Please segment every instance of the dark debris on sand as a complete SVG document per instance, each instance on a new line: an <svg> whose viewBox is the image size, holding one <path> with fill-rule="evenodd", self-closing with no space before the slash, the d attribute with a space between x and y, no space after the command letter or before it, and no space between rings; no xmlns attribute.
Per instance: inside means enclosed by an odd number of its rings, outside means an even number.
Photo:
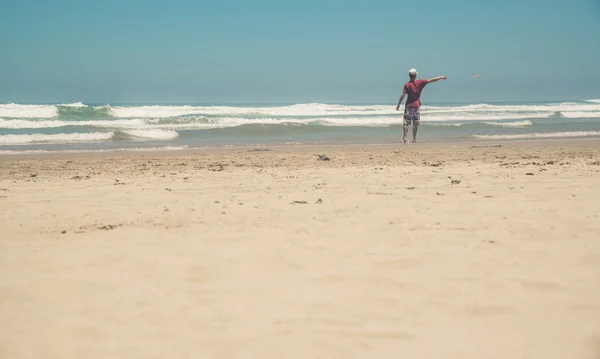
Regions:
<svg viewBox="0 0 600 359"><path fill-rule="evenodd" d="M491 145L474 145L470 147L472 148L498 148L503 146L499 144L493 144Z"/></svg>
<svg viewBox="0 0 600 359"><path fill-rule="evenodd" d="M435 167L439 167L439 166L443 165L443 162L439 161L435 162L430 162L424 161L423 164L427 166Z"/></svg>
<svg viewBox="0 0 600 359"><path fill-rule="evenodd" d="M115 229L121 226L122 225L118 225L108 224L110 225L105 225L97 227L97 229L102 230L110 230Z"/></svg>
<svg viewBox="0 0 600 359"><path fill-rule="evenodd" d="M222 165L224 164L215 164L211 165L208 165L208 170L211 171L219 172L224 170L226 165L228 164Z"/></svg>

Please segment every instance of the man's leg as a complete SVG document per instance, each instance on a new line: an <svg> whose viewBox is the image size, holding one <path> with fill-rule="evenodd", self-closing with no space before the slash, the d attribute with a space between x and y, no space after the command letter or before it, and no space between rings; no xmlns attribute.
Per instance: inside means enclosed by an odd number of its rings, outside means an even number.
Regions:
<svg viewBox="0 0 600 359"><path fill-rule="evenodd" d="M416 142L416 138L418 130L418 128L420 124L420 109L416 109L416 111L415 111L412 123L413 125L413 143Z"/></svg>
<svg viewBox="0 0 600 359"><path fill-rule="evenodd" d="M405 143L406 143L407 140L408 128L411 121L410 120L409 115L407 111L407 109L406 108L404 113L403 120L403 135L402 142Z"/></svg>
<svg viewBox="0 0 600 359"><path fill-rule="evenodd" d="M419 124L415 122L414 124L413 122L413 142L416 142L416 138L419 125Z"/></svg>

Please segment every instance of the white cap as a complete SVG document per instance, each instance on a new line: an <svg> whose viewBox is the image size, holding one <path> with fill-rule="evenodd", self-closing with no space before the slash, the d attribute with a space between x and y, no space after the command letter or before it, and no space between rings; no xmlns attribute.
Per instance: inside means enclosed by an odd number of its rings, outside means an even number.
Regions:
<svg viewBox="0 0 600 359"><path fill-rule="evenodd" d="M409 75L414 76L418 75L418 74L417 70L413 68L413 70L412 68L409 72Z"/></svg>

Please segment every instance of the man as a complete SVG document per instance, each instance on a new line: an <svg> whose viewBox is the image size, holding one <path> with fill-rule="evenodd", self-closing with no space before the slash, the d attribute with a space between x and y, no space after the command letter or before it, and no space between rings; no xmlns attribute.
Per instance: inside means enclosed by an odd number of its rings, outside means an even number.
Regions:
<svg viewBox="0 0 600 359"><path fill-rule="evenodd" d="M416 80L418 73L415 69L411 69L409 72L410 81L405 84L403 90L402 94L398 102L396 109L398 111L401 103L408 93L408 97L405 106L403 126L403 132L404 134L402 140L405 144L407 140L408 127L411 123L413 126L413 143L416 142L416 138L418 127L420 124L420 106L421 108L420 96L423 89L426 85L447 78L444 76L436 77L428 80L424 79Z"/></svg>

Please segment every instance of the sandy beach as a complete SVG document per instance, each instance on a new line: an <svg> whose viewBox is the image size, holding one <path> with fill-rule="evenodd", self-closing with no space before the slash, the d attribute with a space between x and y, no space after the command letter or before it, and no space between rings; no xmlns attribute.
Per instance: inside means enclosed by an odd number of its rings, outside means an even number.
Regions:
<svg viewBox="0 0 600 359"><path fill-rule="evenodd" d="M284 147L157 152L57 154L0 157L0 358L103 358L449 358L472 359L539 358L600 358L600 140L576 141L417 144L413 145Z"/></svg>

